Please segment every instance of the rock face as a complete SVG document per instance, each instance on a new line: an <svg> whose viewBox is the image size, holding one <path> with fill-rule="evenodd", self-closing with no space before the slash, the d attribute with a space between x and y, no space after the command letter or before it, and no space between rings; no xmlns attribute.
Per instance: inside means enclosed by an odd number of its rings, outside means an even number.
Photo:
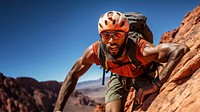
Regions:
<svg viewBox="0 0 200 112"><path fill-rule="evenodd" d="M167 42L173 42L182 43L187 45L190 47L190 51L183 57L181 61L173 71L169 79L163 86L160 91L160 93L152 103L148 109L147 111L150 112L193 112L200 111L200 5L197 6L197 7L187 14L185 16L179 28L177 28L170 32L166 32L162 37L160 43Z"/></svg>

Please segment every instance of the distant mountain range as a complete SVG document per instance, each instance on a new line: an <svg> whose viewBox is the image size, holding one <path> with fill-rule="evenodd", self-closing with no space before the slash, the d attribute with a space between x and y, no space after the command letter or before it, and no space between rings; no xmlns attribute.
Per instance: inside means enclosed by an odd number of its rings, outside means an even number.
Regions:
<svg viewBox="0 0 200 112"><path fill-rule="evenodd" d="M59 90L61 86L62 82L52 81L46 81L40 82L34 79L35 78L25 77L17 77L16 79L11 77L7 77L2 73L0 71L0 93L1 91L0 98L0 112L4 112L8 111L13 112L20 112L18 111L28 112L32 111L35 112L37 111L52 112L58 95ZM93 110L96 103L104 103L104 96L106 88L106 85L102 85L102 78L99 78L101 79L81 82L77 84L76 89L72 94L68 100L66 106L65 105L66 110L70 110L72 112L80 112L80 108L83 112L87 112ZM109 78L107 76L105 79L105 84L106 84Z"/></svg>
<svg viewBox="0 0 200 112"><path fill-rule="evenodd" d="M80 89L94 88L99 87L106 86L109 79L109 77L105 77L105 79L104 84L106 85L102 85L102 78L100 78L96 80L90 80L77 83L76 88L77 89L79 90Z"/></svg>

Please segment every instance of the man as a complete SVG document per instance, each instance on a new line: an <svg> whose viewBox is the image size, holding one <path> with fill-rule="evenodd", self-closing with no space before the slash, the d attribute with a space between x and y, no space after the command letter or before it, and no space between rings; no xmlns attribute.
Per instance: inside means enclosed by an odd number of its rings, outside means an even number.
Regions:
<svg viewBox="0 0 200 112"><path fill-rule="evenodd" d="M166 82L172 71L184 55L185 53L189 51L188 47L184 45L175 43L165 43L155 46L148 42L143 39L141 35L136 38L132 40L128 38L129 30L129 23L127 19L121 12L115 11L109 11L102 15L99 20L98 27L98 31L102 40L96 42L87 48L84 53L77 61L69 72L64 81L60 90L54 111L63 111L63 109L67 100L74 89L79 78L81 76L90 68L93 63L100 65L100 64L106 69L108 69L112 72L105 97L106 108L106 112L123 112L124 104L128 93L128 89L132 86L137 90L136 98L136 103L141 105L146 96L153 93L158 92L162 84ZM148 80L145 74L145 68L151 61L160 62L167 62L156 81L153 83ZM129 54L135 55L135 60L130 61ZM141 64L132 63L132 61L137 61ZM104 58L103 63L102 65L102 55Z"/></svg>

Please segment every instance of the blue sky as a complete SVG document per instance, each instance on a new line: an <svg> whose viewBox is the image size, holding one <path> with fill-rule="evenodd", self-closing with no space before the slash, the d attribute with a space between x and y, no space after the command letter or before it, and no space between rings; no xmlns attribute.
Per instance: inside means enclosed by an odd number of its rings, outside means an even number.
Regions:
<svg viewBox="0 0 200 112"><path fill-rule="evenodd" d="M4 73L4 75L15 78L18 77L32 77L39 81L54 80L63 81L68 72L76 61L83 53L88 46L100 38L97 31L97 25L99 17L104 13L111 10L116 10L122 12L131 12L129 11L139 12L147 16L147 23L154 35L154 44L158 44L161 36L164 32L170 31L180 26L181 22L186 14L198 6L199 2L198 0L169 0L165 1L159 0L86 0L58 0L60 1L52 0L1 0L0 3L0 72ZM102 77L102 71L99 66L93 65L89 71L78 80L80 81L96 79Z"/></svg>

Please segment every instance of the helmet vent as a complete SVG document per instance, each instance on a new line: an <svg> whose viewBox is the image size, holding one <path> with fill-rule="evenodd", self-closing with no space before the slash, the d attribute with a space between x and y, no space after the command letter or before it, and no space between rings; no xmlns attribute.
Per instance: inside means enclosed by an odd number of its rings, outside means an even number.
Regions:
<svg viewBox="0 0 200 112"><path fill-rule="evenodd" d="M115 25L116 21L117 20L113 20L113 25Z"/></svg>
<svg viewBox="0 0 200 112"><path fill-rule="evenodd" d="M107 25L108 24L106 19L105 21L105 25Z"/></svg>
<svg viewBox="0 0 200 112"><path fill-rule="evenodd" d="M118 12L116 13L120 16L122 15Z"/></svg>
<svg viewBox="0 0 200 112"><path fill-rule="evenodd" d="M99 26L102 28L103 28L101 24L99 22Z"/></svg>
<svg viewBox="0 0 200 112"><path fill-rule="evenodd" d="M125 24L123 20L120 26L121 27Z"/></svg>
<svg viewBox="0 0 200 112"><path fill-rule="evenodd" d="M113 12L110 12L107 14L108 18L113 16Z"/></svg>

